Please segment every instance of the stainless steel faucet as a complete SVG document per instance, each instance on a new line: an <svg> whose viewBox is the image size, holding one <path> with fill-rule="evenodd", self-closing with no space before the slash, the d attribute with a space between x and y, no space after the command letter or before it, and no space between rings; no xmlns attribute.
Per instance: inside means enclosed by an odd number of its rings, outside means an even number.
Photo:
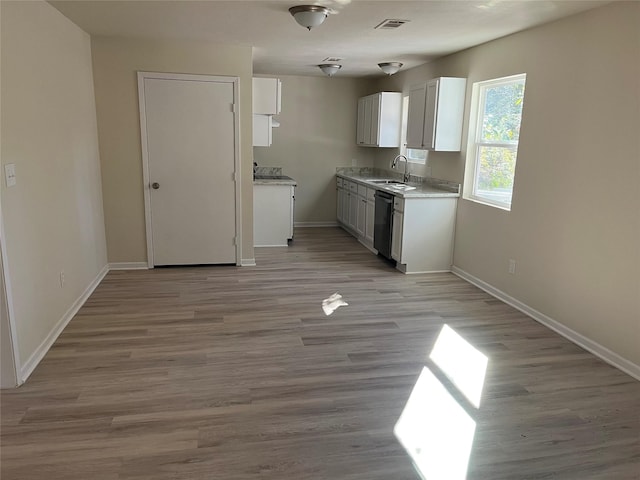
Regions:
<svg viewBox="0 0 640 480"><path fill-rule="evenodd" d="M405 169L403 177L404 184L408 182L410 178L409 167L408 165L409 163L406 156L402 155L397 155L393 160L391 166L391 168L396 168L399 159L404 159L405 163Z"/></svg>

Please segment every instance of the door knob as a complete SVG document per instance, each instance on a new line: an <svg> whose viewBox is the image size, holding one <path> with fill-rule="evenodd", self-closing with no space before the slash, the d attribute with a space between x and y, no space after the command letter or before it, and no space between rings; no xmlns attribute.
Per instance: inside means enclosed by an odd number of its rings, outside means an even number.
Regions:
<svg viewBox="0 0 640 480"><path fill-rule="evenodd" d="M153 183L152 183L151 187L154 189L159 189L159 183L155 182Z"/></svg>

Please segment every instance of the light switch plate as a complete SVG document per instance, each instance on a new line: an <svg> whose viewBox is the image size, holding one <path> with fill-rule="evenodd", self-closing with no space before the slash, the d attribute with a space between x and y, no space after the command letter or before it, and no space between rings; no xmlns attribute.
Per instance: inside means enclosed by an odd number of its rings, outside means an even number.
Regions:
<svg viewBox="0 0 640 480"><path fill-rule="evenodd" d="M15 185L16 185L16 181L15 164L6 164L5 167L5 178L7 187L11 187Z"/></svg>

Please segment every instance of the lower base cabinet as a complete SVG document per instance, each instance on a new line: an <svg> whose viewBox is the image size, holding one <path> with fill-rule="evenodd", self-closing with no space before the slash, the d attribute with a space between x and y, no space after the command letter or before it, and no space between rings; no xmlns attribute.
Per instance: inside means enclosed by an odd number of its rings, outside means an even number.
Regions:
<svg viewBox="0 0 640 480"><path fill-rule="evenodd" d="M391 258L397 261L396 268L404 273L450 272L452 263L457 197L429 197L407 198L395 197L392 228ZM373 250L375 213L374 189L366 187L352 188L353 182L339 178L337 193L337 219L340 225L366 246Z"/></svg>
<svg viewBox="0 0 640 480"><path fill-rule="evenodd" d="M258 247L273 246L288 246L288 241L293 238L294 207L294 199L295 187L291 185L269 184L254 184L254 246Z"/></svg>
<svg viewBox="0 0 640 480"><path fill-rule="evenodd" d="M451 270L453 251L457 197L438 197L403 199L395 197L394 206L392 244L392 258L397 261L397 268L404 273L446 272Z"/></svg>

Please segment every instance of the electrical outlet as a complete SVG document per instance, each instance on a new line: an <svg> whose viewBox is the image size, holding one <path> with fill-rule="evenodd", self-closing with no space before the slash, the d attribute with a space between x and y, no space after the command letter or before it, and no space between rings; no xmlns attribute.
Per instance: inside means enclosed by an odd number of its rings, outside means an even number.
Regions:
<svg viewBox="0 0 640 480"><path fill-rule="evenodd" d="M60 285L61 288L63 288L65 284L65 274L64 270L61 270L59 277Z"/></svg>
<svg viewBox="0 0 640 480"><path fill-rule="evenodd" d="M508 272L510 274L515 274L516 270L516 261L513 259L509 259Z"/></svg>

